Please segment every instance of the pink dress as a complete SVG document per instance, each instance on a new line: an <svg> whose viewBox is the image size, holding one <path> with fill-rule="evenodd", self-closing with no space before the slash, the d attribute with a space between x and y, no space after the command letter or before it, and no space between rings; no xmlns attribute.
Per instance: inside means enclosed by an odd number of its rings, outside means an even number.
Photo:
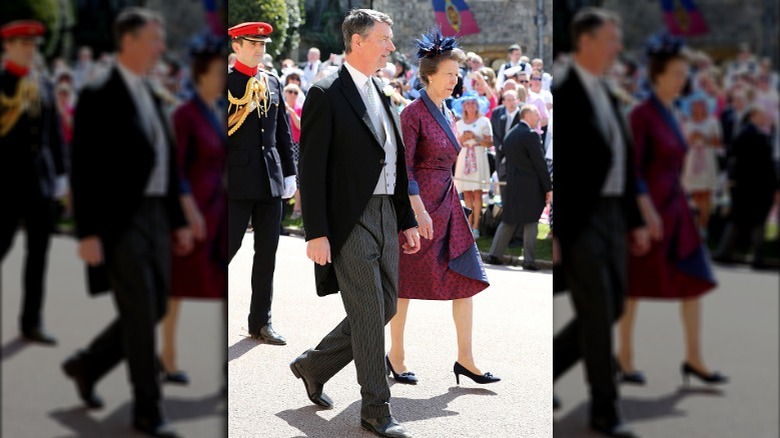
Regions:
<svg viewBox="0 0 780 438"><path fill-rule="evenodd" d="M400 254L399 277L399 298L438 300L451 300L471 297L489 286L481 259L453 182L453 167L457 159L460 148L454 135L455 130L451 114L448 119L435 106L423 90L420 97L405 108L401 115L402 129L405 146L410 195L419 194L433 222L434 240L421 239L421 250L414 254ZM398 238L401 244L405 243L405 237L401 233Z"/></svg>

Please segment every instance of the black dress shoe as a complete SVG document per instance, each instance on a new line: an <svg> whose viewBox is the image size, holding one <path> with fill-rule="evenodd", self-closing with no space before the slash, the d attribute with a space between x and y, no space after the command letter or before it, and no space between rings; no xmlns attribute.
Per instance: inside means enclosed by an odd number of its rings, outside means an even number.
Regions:
<svg viewBox="0 0 780 438"><path fill-rule="evenodd" d="M65 361L62 365L63 371L69 378L73 379L80 397L87 407L93 409L101 409L104 405L102 400L94 391L94 383L87 376L85 370L85 366L82 360L76 356Z"/></svg>
<svg viewBox="0 0 780 438"><path fill-rule="evenodd" d="M57 340L41 328L37 328L29 330L22 330L22 337L25 341L39 343L45 345L53 346L57 344Z"/></svg>
<svg viewBox="0 0 780 438"><path fill-rule="evenodd" d="M456 377L456 383L459 384L459 376L463 375L472 379L475 383L482 384L494 383L500 381L500 378L492 375L492 373L488 372L483 375L478 375L470 371L457 362L454 363L453 371Z"/></svg>
<svg viewBox="0 0 780 438"><path fill-rule="evenodd" d="M249 333L253 338L262 340L269 344L276 345L286 345L286 339L281 335L275 332L271 324L263 326L258 333Z"/></svg>
<svg viewBox="0 0 780 438"><path fill-rule="evenodd" d="M381 437L398 438L411 438L412 436L406 429L391 416L374 419L361 419L361 426L365 429Z"/></svg>
<svg viewBox="0 0 780 438"><path fill-rule="evenodd" d="M163 382L170 383L180 385L188 385L190 381L188 376L186 372L182 371L167 372L163 371Z"/></svg>
<svg viewBox="0 0 780 438"><path fill-rule="evenodd" d="M392 374L394 379L399 383L417 385L418 379L413 372L406 372L398 374L394 370L389 360L389 358L386 354L386 362L389 374Z"/></svg>
<svg viewBox="0 0 780 438"><path fill-rule="evenodd" d="M323 385L316 382L305 373L300 366L297 359L290 364L291 370L295 377L303 380L308 398L315 404L327 409L333 409L333 403L329 396L323 393Z"/></svg>
<svg viewBox="0 0 780 438"><path fill-rule="evenodd" d="M148 436L160 438L183 438L163 419L155 419L148 417L136 416L133 421L133 427L138 431Z"/></svg>
<svg viewBox="0 0 780 438"><path fill-rule="evenodd" d="M504 263L501 259L497 257L489 254L484 262L493 265L504 265Z"/></svg>
<svg viewBox="0 0 780 438"><path fill-rule="evenodd" d="M620 438L638 438L638 435L634 434L632 430L621 419L609 420L605 418L597 417L591 418L590 426L592 430L609 437Z"/></svg>
<svg viewBox="0 0 780 438"><path fill-rule="evenodd" d="M522 266L524 271L539 271L539 267L535 264L523 264L523 266Z"/></svg>
<svg viewBox="0 0 780 438"><path fill-rule="evenodd" d="M724 384L728 382L728 378L717 371L710 374L705 374L697 370L688 363L684 362L681 366L681 371L683 378L685 384L687 385L689 381L689 376L692 374L704 382L710 384Z"/></svg>
<svg viewBox="0 0 780 438"><path fill-rule="evenodd" d="M562 406L562 404L558 396L554 394L553 395L553 409L554 411L559 410Z"/></svg>

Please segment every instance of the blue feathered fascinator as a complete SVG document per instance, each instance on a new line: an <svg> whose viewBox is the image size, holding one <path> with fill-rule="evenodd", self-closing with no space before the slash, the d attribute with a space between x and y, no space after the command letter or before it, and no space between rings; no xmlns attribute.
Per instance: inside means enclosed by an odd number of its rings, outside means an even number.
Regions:
<svg viewBox="0 0 780 438"><path fill-rule="evenodd" d="M646 42L645 47L645 53L647 57L668 56L674 56L682 53L683 51L684 43L682 39L673 36L666 32L662 32L651 36Z"/></svg>
<svg viewBox="0 0 780 438"><path fill-rule="evenodd" d="M420 59L427 57L433 57L445 52L458 48L459 41L452 37L443 37L443 36L439 27L435 27L421 35L421 39L415 40L418 49L417 52L417 58Z"/></svg>

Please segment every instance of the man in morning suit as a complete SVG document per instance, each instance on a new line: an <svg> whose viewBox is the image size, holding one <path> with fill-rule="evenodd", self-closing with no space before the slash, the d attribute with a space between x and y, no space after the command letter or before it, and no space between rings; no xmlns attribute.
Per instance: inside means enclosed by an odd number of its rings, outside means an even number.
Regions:
<svg viewBox="0 0 780 438"><path fill-rule="evenodd" d="M56 339L43 329L42 313L47 256L54 217L53 200L62 196L66 186L66 158L52 84L32 70L41 37L45 31L44 26L36 20L18 20L3 25L0 30L6 60L0 67L0 188L4 205L0 220L0 262L10 251L21 218L24 222L26 233L26 256L24 272L24 296L20 321L21 336L24 340L50 345L56 345Z"/></svg>
<svg viewBox="0 0 780 438"><path fill-rule="evenodd" d="M157 322L165 315L170 281L171 252L184 255L192 249L192 236L186 223L179 200L180 190L173 137L159 100L147 82L146 73L154 66L165 48L163 19L153 11L140 8L128 8L121 11L114 23L114 35L118 50L116 64L106 76L86 85L81 92L75 114L71 181L80 257L91 267L94 290L101 267L114 296L119 316L85 348L64 362L63 370L75 383L80 396L89 408L99 408L104 405L94 391L95 384L123 359L127 361L133 392L133 427L147 435L157 437L175 437L179 436L167 423L162 410L159 366L155 342Z"/></svg>
<svg viewBox="0 0 780 438"><path fill-rule="evenodd" d="M314 403L325 408L332 408L333 402L323 391L323 385L354 359L362 395L361 426L377 435L387 437L411 437L407 430L393 418L389 403L390 395L385 364L384 327L395 314L398 294L399 232L403 231L407 241L402 246L407 254L419 251L420 241L408 194L408 184L399 118L373 75L379 69L384 67L389 55L394 49L390 17L383 13L364 8L349 11L342 25L346 54L345 62L336 73L322 79L310 88L303 108L300 171L302 211L306 232L307 256L314 261L317 293L321 296L340 291L347 317L314 348L306 351L291 363L292 373L303 380L308 397Z"/></svg>
<svg viewBox="0 0 780 438"><path fill-rule="evenodd" d="M502 264L500 259L519 225L523 230L523 251L524 257L523 266L524 270L534 271L538 270L535 261L535 248L538 231L538 221L546 204L552 199L551 181L544 158L544 150L540 136L532 127L537 126L539 119L538 109L532 105L525 105L519 110L520 123L509 131L503 142L503 150L506 157L507 184L502 193L503 210L500 223L493 240L488 258L488 264Z"/></svg>
<svg viewBox="0 0 780 438"><path fill-rule="evenodd" d="M636 254L645 253L649 247L649 235L643 224L636 198L634 170L630 135L621 117L614 97L603 82L603 76L614 61L622 47L619 18L608 11L596 8L582 8L573 19L571 30L575 50L573 64L555 89L556 113L559 129L556 134L555 166L556 220L554 224L554 262L562 265L565 280L568 285L576 317L554 337L553 375L555 380L583 358L590 391L590 425L593 430L611 437L635 437L623 421L619 411L615 366L613 362L612 324L621 316L627 282L627 262L629 249Z"/></svg>
<svg viewBox="0 0 780 438"><path fill-rule="evenodd" d="M229 33L237 60L227 79L229 104L228 115L228 186L229 254L231 262L241 245L250 217L254 233L254 251L251 283L252 294L248 319L248 331L250 336L274 345L286 345L286 339L275 331L271 323L271 309L275 260L281 228L282 200L291 198L297 189L295 178L296 171L292 156L292 140L279 79L271 73L259 69L272 28L268 23L249 22L230 27Z"/></svg>
<svg viewBox="0 0 780 438"><path fill-rule="evenodd" d="M501 182L506 182L506 163L503 148L504 139L507 133L516 125L520 122L519 109L518 105L519 101L517 90L508 90L502 94L503 99L502 105L495 108L490 118L493 135L493 143L496 153L495 159L497 176Z"/></svg>

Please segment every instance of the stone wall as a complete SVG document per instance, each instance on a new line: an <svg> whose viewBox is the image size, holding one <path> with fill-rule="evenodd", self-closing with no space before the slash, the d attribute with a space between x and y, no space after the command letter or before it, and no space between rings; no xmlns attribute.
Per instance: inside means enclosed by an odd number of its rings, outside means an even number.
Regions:
<svg viewBox="0 0 780 438"><path fill-rule="evenodd" d="M531 58L541 57L548 68L552 63L552 0L543 0L546 23L543 27L542 48L543 54L539 57L537 30L535 19L537 12L537 0L467 0L468 5L481 31L479 34L469 35L462 38L462 46L465 51L473 51L480 55L488 66L493 66L497 69L506 58L508 45L520 44L525 55ZM435 24L435 17L431 0L373 0L373 8L389 14L394 22L394 40L399 51L410 55L414 53L413 42L425 30Z"/></svg>
<svg viewBox="0 0 780 438"><path fill-rule="evenodd" d="M747 42L753 51L763 56L772 56L777 67L778 37L777 12L778 14L777 0L697 0L697 5L709 29L708 34L688 38L688 44L703 49L717 59L734 56L739 42ZM604 0L603 6L619 13L623 20L624 43L627 51L635 51L642 48L648 35L665 28L659 2L608 0Z"/></svg>

